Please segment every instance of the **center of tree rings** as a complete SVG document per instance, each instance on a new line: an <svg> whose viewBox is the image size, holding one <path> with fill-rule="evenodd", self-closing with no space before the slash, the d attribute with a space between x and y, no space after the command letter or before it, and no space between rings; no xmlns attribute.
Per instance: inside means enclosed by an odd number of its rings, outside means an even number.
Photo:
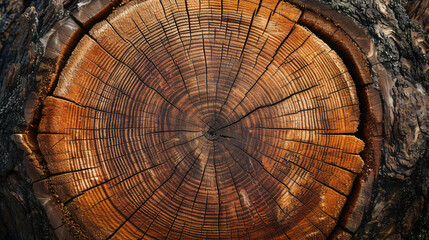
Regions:
<svg viewBox="0 0 429 240"><path fill-rule="evenodd" d="M218 131L217 130L212 128L213 127L211 127L210 126L208 130L204 132L204 135L208 140L213 141L218 139L219 137Z"/></svg>
<svg viewBox="0 0 429 240"><path fill-rule="evenodd" d="M188 1L149 0L145 1L131 1L119 7L82 37L62 71L53 94L45 99L37 139L48 169L50 186L85 236L96 239L325 239L335 228L356 176L361 172L363 161L359 155L365 144L355 136L360 122L359 103L354 82L341 58L323 41L311 31L297 22L303 12L292 4L280 1Z"/></svg>

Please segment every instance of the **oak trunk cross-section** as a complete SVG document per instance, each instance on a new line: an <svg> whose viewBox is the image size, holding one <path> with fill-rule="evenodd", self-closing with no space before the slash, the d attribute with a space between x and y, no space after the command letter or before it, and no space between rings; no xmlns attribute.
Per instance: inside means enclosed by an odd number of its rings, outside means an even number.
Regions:
<svg viewBox="0 0 429 240"><path fill-rule="evenodd" d="M287 2L267 1L185 1L151 0L130 2L118 8L106 19L97 24L81 39L62 71L53 94L45 99L37 136L38 143L49 172L49 184L84 234L92 239L308 239L323 239L329 236L337 224L343 207L352 188L354 179L361 171L364 163L359 155L365 144L355 136L360 122L359 104L354 82L345 65L335 51L309 30L297 23L302 11Z"/></svg>

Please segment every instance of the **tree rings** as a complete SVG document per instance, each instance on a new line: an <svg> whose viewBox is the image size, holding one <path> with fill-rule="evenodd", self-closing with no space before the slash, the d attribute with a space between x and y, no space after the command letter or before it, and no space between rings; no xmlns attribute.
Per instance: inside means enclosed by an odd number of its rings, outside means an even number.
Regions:
<svg viewBox="0 0 429 240"><path fill-rule="evenodd" d="M150 1L130 1L119 7L82 36L59 74L52 93L44 99L42 114L37 129L37 142L48 173L47 182L83 235L93 239L137 239L141 238L228 239L326 239L339 223L343 209L354 185L356 177L361 175L365 163L360 154L365 146L358 133L361 123L359 96L354 75L334 48L302 23L303 10L288 2L260 1Z"/></svg>

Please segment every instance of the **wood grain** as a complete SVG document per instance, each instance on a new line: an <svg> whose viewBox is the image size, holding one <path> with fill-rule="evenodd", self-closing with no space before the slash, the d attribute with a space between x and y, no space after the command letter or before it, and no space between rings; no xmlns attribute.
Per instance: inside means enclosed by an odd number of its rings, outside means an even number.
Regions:
<svg viewBox="0 0 429 240"><path fill-rule="evenodd" d="M93 239L202 239L325 239L335 227L356 175L361 172L363 161L359 155L365 144L354 135L359 125L359 104L353 80L341 59L330 47L309 30L297 23L302 11L288 3L267 1L151 1L129 2L119 8L105 20L96 25L80 41L62 72L54 94L45 100L37 138L50 172L50 184L85 234Z"/></svg>

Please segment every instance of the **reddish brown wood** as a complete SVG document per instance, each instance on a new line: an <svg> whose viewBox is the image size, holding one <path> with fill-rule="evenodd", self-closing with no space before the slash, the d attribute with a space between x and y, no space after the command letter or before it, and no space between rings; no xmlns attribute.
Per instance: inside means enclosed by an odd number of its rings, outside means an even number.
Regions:
<svg viewBox="0 0 429 240"><path fill-rule="evenodd" d="M345 62L355 81L360 101L361 119L362 120L359 132L359 135L365 143L364 151L360 154L365 162L362 173L356 178L353 189L343 210L341 217L340 225L331 236L331 239L342 238L357 230L370 203L372 194L372 187L377 178L381 158L383 109L380 97L380 93L374 88L369 68L372 67L374 72L378 73L378 77L381 83L380 75L384 70L375 57L374 45L368 36L364 29L359 28L351 19L344 15L340 14L329 6L314 1L304 0L293 0L292 2L298 5L305 11L298 21L308 27L326 41L336 50Z"/></svg>
<svg viewBox="0 0 429 240"><path fill-rule="evenodd" d="M357 176L360 180L364 162L359 154L364 148L364 142L355 136L360 122L359 96L354 85L365 86L370 76L364 57L345 32L313 14L285 2L269 1L162 1L132 1L117 9L105 20L97 24L82 38L62 71L53 94L45 99L41 120L38 125L37 140L47 171L46 182L63 206L61 210L80 235L95 239L180 238L325 239L335 229ZM331 27L333 44L355 62L352 68L359 76L353 79L340 56L316 35L325 37ZM99 6L101 13L92 15L91 6L82 13L73 15L85 29L107 10ZM366 89L363 95L370 107L377 95ZM335 234L344 235L341 231L335 230Z"/></svg>

